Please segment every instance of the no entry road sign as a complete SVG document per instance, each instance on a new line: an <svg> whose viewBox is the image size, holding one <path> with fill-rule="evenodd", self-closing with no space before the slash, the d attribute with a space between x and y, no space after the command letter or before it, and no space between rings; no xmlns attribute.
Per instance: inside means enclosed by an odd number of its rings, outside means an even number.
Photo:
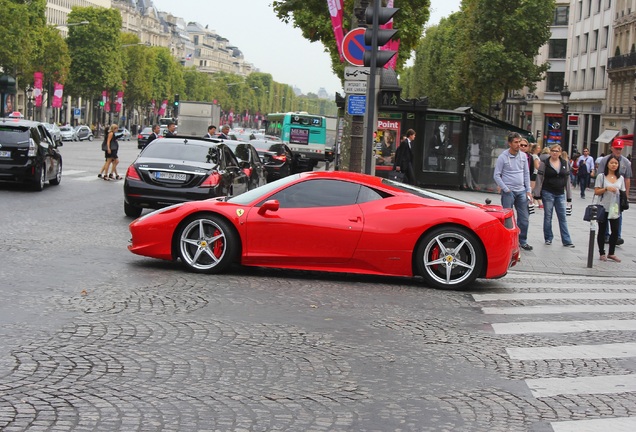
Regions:
<svg viewBox="0 0 636 432"><path fill-rule="evenodd" d="M371 47L365 45L364 40L364 34L366 29L359 27L348 32L345 36L342 43L342 49L343 57L351 64L355 66L363 66L363 56L365 51L371 49Z"/></svg>

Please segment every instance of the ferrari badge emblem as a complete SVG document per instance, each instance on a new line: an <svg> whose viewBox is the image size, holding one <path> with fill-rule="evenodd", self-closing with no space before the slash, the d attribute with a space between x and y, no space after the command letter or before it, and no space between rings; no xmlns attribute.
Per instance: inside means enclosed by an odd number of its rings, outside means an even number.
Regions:
<svg viewBox="0 0 636 432"><path fill-rule="evenodd" d="M244 214L244 210L242 209L237 209L236 212L237 216L240 217Z"/></svg>

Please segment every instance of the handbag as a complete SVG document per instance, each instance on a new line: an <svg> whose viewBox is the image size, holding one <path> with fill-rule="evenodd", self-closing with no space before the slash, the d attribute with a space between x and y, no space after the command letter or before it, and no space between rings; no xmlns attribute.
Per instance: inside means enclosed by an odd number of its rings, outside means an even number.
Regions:
<svg viewBox="0 0 636 432"><path fill-rule="evenodd" d="M621 212L625 210L629 209L629 203L627 195L627 192L621 190L620 193L620 210Z"/></svg>
<svg viewBox="0 0 636 432"><path fill-rule="evenodd" d="M390 180L391 180L399 182L404 182L405 176L405 174L401 171L391 170L388 176L389 181Z"/></svg>

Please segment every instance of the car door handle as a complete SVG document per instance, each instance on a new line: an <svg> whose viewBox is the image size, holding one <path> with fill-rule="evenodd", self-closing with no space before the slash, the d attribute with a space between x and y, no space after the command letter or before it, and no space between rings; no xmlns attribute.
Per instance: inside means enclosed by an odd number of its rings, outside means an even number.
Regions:
<svg viewBox="0 0 636 432"><path fill-rule="evenodd" d="M350 216L349 221L354 222L359 222L361 221L361 217L359 216L354 216L356 217L351 217Z"/></svg>

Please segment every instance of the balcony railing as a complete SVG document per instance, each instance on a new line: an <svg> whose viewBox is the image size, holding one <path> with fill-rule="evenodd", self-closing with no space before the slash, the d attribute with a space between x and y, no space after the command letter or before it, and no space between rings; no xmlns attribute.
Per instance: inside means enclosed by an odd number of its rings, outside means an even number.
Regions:
<svg viewBox="0 0 636 432"><path fill-rule="evenodd" d="M636 66L636 51L628 54L612 57L608 59L608 70L612 70L621 68L630 67Z"/></svg>

